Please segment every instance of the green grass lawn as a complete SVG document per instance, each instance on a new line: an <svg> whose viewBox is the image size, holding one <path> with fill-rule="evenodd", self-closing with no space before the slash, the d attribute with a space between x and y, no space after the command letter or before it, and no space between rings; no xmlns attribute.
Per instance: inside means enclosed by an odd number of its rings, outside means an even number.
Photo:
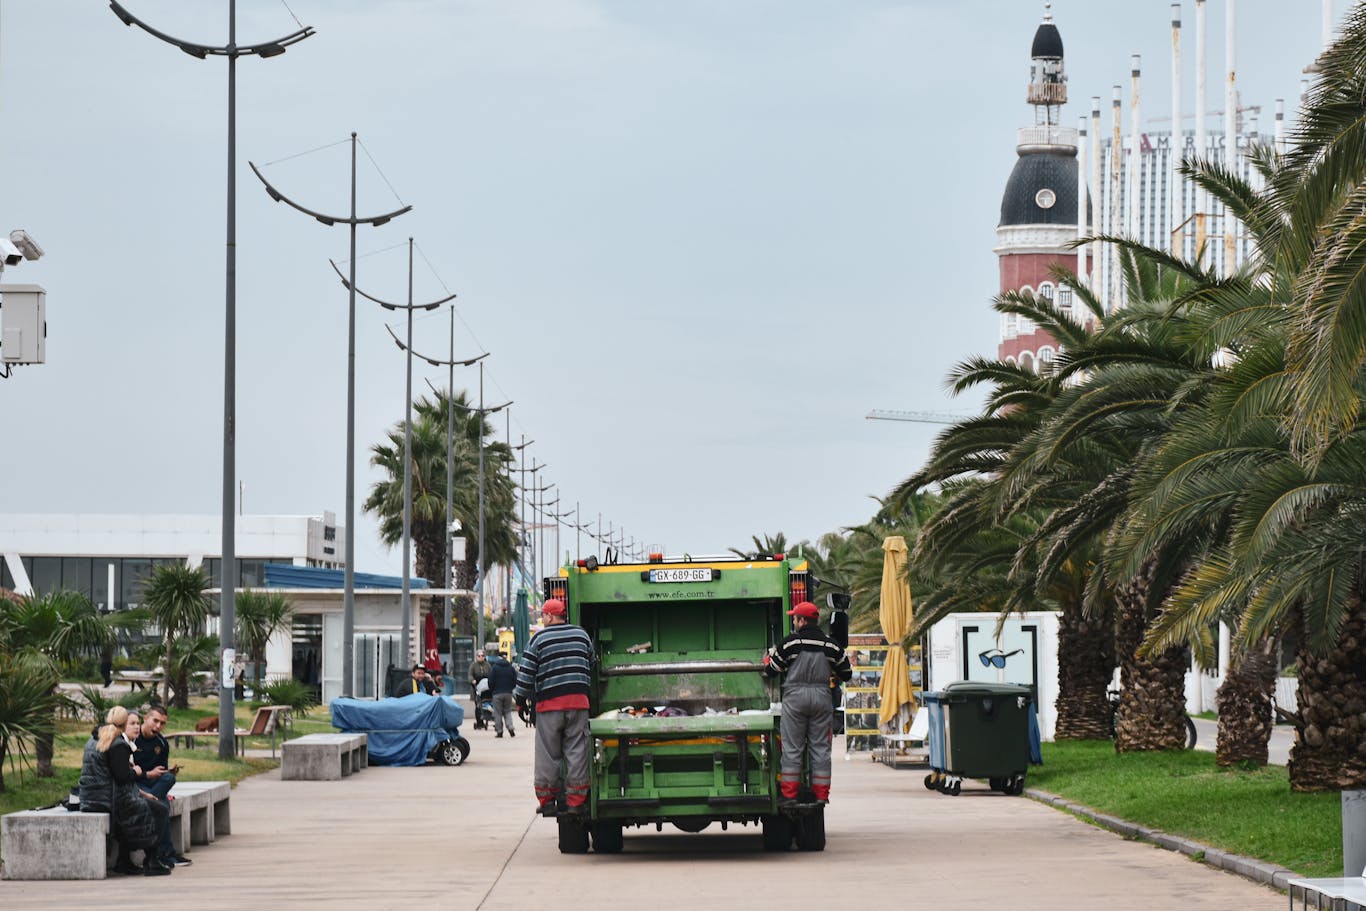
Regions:
<svg viewBox="0 0 1366 911"><path fill-rule="evenodd" d="M52 804L66 797L78 783L82 753L94 723L88 720L77 721L65 720L60 723L55 745L54 768L56 774L54 778L36 779L31 756L27 764L7 761L4 771L5 790L0 793L0 814ZM183 766L179 778L188 781L226 780L234 783L257 773L278 767L280 760L271 758L219 759L214 740L202 740L196 749L172 749L172 761ZM193 730L197 719L218 714L216 698L191 699L191 708L186 710L172 709L166 731ZM330 723L326 709L314 709L310 715L294 719L293 737L309 733L336 731ZM249 704L240 704L235 707L236 728L249 728L254 714ZM271 739L267 737L247 737L247 748L269 747Z"/></svg>
<svg viewBox="0 0 1366 911"><path fill-rule="evenodd" d="M1308 794L1291 793L1285 767L1273 766L1250 771L1217 769L1213 753L1203 751L1117 754L1111 741L1043 743L1044 766L1029 770L1028 785L1062 796L1096 810L1172 834L1185 836L1221 849L1256 858L1310 877L1341 876L1342 862L1340 796L1337 792Z"/></svg>

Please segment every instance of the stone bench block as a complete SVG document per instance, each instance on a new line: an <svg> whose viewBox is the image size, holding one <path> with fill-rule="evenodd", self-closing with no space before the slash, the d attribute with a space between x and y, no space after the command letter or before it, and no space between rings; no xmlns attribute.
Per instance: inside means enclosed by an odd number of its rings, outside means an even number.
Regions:
<svg viewBox="0 0 1366 911"><path fill-rule="evenodd" d="M106 841L110 831L109 814L71 812L59 807L52 810L15 812L0 818L0 851L4 858L0 878L11 880L56 880L101 879L107 877Z"/></svg>
<svg viewBox="0 0 1366 911"><path fill-rule="evenodd" d="M285 780L337 780L368 767L368 740L365 734L338 734L312 734L286 741L282 746L281 778Z"/></svg>

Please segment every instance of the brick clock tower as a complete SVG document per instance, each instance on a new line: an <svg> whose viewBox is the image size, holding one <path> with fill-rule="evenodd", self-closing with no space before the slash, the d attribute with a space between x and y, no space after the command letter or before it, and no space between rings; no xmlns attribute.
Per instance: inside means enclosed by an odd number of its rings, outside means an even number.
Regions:
<svg viewBox="0 0 1366 911"><path fill-rule="evenodd" d="M1018 158L1004 189L997 232L1001 292L1023 289L1054 300L1061 306L1071 306L1070 290L1058 288L1049 271L1054 264L1076 268L1078 255L1066 245L1078 237L1078 131L1058 125L1061 109L1067 99L1062 39L1048 11L1033 37L1031 75L1026 98L1034 113L1034 126L1019 129L1017 144ZM1021 317L1002 315L997 357L1037 370L1054 361L1059 345L1049 334Z"/></svg>

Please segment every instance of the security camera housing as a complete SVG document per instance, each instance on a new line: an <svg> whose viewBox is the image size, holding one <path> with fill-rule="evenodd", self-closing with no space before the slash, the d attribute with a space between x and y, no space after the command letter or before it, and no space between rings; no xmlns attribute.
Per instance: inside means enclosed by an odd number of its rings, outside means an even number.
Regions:
<svg viewBox="0 0 1366 911"><path fill-rule="evenodd" d="M10 242L15 245L22 254L24 258L30 261L36 261L44 255L44 251L38 243L22 228L11 231L9 238Z"/></svg>
<svg viewBox="0 0 1366 911"><path fill-rule="evenodd" d="M4 238L0 237L0 257L3 257L3 261L6 266L13 266L18 264L23 261L25 257L20 249L12 242Z"/></svg>

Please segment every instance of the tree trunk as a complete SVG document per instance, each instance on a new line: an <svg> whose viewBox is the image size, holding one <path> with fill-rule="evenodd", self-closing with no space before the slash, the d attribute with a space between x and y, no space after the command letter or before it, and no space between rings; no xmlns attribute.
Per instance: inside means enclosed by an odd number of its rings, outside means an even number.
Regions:
<svg viewBox="0 0 1366 911"><path fill-rule="evenodd" d="M188 672L183 669L176 674L175 687L174 704L176 708L184 709L188 708L189 687L188 680Z"/></svg>
<svg viewBox="0 0 1366 911"><path fill-rule="evenodd" d="M35 739L36 776L40 778L54 777L53 759L54 755L54 736L52 732L40 733Z"/></svg>
<svg viewBox="0 0 1366 911"><path fill-rule="evenodd" d="M169 629L165 632L166 640L166 649L163 670L163 688L162 705L171 705L171 685L173 644L174 638L172 633Z"/></svg>
<svg viewBox="0 0 1366 911"><path fill-rule="evenodd" d="M1113 616L1107 611L1104 617L1092 619L1084 616L1081 602L1065 604L1059 616L1057 716L1055 730L1055 740L1110 739L1110 709L1106 693L1113 674L1114 655Z"/></svg>
<svg viewBox="0 0 1366 911"><path fill-rule="evenodd" d="M1121 700L1116 720L1115 748L1117 752L1132 752L1181 749L1186 744L1184 683L1186 663L1184 650L1177 647L1143 659L1136 654L1148 626L1147 596L1153 573L1154 563L1150 558L1131 581L1116 590L1118 614L1117 647L1121 670Z"/></svg>
<svg viewBox="0 0 1366 911"><path fill-rule="evenodd" d="M4 767L8 752L8 739L0 736L0 793L4 793L6 789L4 779Z"/></svg>
<svg viewBox="0 0 1366 911"><path fill-rule="evenodd" d="M1244 653L1228 671L1216 695L1219 716L1216 752L1216 764L1226 767L1245 763L1264 767L1268 761L1268 744L1272 726L1272 706L1277 666L1270 649L1273 643L1264 642L1262 650Z"/></svg>
<svg viewBox="0 0 1366 911"><path fill-rule="evenodd" d="M462 596L453 599L453 626L460 635L476 636L477 632L477 621L474 598L467 596ZM455 572L456 588L469 590L473 588L476 566L473 559L455 563ZM482 644L476 644L476 648L482 647Z"/></svg>
<svg viewBox="0 0 1366 911"><path fill-rule="evenodd" d="M1366 663L1361 655L1366 643L1366 605L1358 591L1353 597L1354 607L1342 629L1335 648L1321 658L1308 652L1302 612L1297 658L1299 679L1297 737L1290 754L1289 777L1292 791L1333 791L1366 789Z"/></svg>

